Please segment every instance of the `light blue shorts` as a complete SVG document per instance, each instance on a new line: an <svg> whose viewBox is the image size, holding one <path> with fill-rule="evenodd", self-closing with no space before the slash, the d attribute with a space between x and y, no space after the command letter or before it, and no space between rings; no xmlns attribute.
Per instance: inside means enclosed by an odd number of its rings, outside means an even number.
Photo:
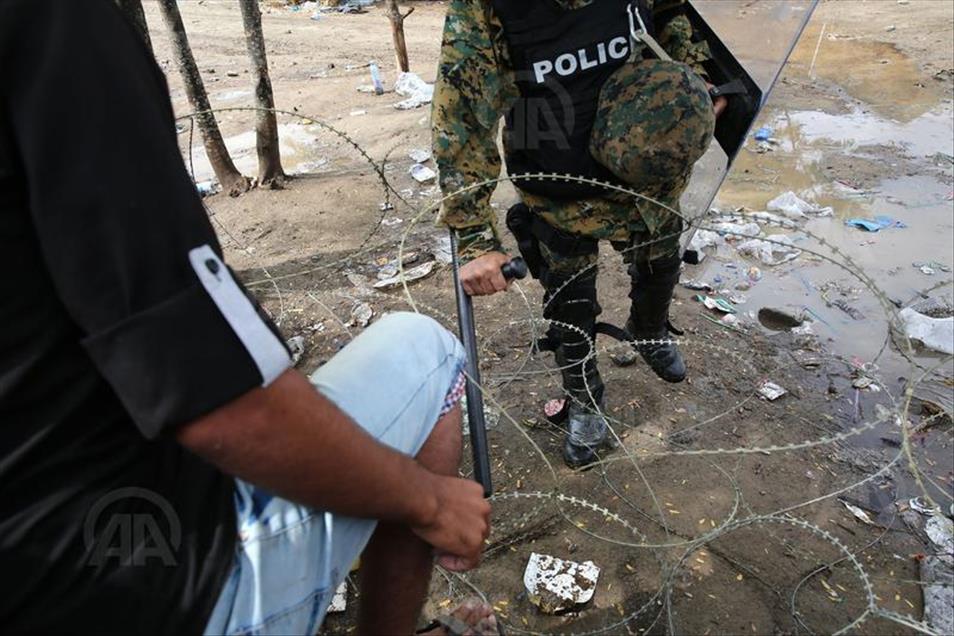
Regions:
<svg viewBox="0 0 954 636"><path fill-rule="evenodd" d="M373 533L375 521L334 515L289 502L245 482L237 481L235 492L239 539L234 565L206 628L205 634L316 634L332 597ZM418 314L399 313L385 316L349 344L311 377L315 387L377 440L412 457L419 452L459 384L465 353L456 338L432 319Z"/></svg>

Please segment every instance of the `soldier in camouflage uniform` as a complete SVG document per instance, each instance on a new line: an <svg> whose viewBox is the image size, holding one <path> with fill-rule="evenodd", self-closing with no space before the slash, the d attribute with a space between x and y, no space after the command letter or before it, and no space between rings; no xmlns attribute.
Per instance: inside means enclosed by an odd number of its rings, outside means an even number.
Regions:
<svg viewBox="0 0 954 636"><path fill-rule="evenodd" d="M619 0L450 0L433 109L434 149L444 195L499 177L502 162L496 141L499 120L507 115L504 144L509 174L566 173L613 183L658 201L661 205L615 190L578 183L514 180L523 203L507 216L523 212L542 262L534 273L544 286L544 316L552 322L548 337L560 366L569 404L568 432L564 454L568 466L592 464L608 432L603 410L603 387L592 350L600 308L595 294L598 240L606 240L623 253L631 279L632 310L625 331L637 340L636 349L659 376L670 383L684 380L687 370L677 347L667 338L668 310L680 271L679 241L683 220L674 213L695 162L709 147L722 98L711 101L705 80L708 45L695 39L688 19L681 12L684 0L640 0L629 4ZM446 200L441 220L457 232L462 260L461 281L470 295L489 295L508 288L499 268L510 258L502 252L490 199L496 185L491 182ZM626 18L634 7L654 28L656 39L674 61L656 60L642 43L630 37ZM536 104L552 110L541 117L526 115Z"/></svg>

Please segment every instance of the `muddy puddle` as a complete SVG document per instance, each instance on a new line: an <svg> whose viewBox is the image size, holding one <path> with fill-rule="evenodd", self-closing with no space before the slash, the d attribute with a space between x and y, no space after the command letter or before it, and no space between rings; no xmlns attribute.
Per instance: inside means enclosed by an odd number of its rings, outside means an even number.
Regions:
<svg viewBox="0 0 954 636"><path fill-rule="evenodd" d="M954 126L950 105L944 105L905 122L892 120L870 112L854 111L839 115L815 111L777 111L764 118L773 134L772 149L761 154L747 149L715 204L721 210L763 211L769 200L790 189L804 199L834 209L831 217L801 219L796 230L762 225L763 234L786 234L803 252L795 261L774 267L741 256L731 243L707 250L712 256L690 272L691 277L708 282L716 289L745 288L753 264L761 270L763 278L744 292L746 303L738 308L745 324L769 334L787 330L783 320L760 320L769 309L804 318L827 351L871 370L886 390L849 390L844 397L870 413L876 403L889 404L889 395L901 398L905 381L939 365L937 378L953 376L954 366L943 355L918 349L910 362L892 341L887 313L927 296L951 299L954 261L950 242L954 231ZM950 500L952 460L949 433L918 451L939 479L934 485L947 491L939 500ZM898 436L886 428L870 432L852 442L864 448L883 448ZM890 218L892 226L871 233L845 223L851 218ZM954 387L941 381L924 384L919 390L949 404ZM902 494L919 495L916 484L902 484ZM859 270L884 297L880 297L871 286L848 269ZM858 160L854 181L844 164ZM845 268L822 257L832 258Z"/></svg>
<svg viewBox="0 0 954 636"><path fill-rule="evenodd" d="M281 123L279 127L279 140L283 165L288 174L318 173L330 169L328 134L318 126L299 123ZM255 131L249 130L242 133L225 138L225 143L238 170L245 175L257 174L258 166ZM188 146L185 153L187 165L192 170L196 184L214 180L215 176L205 150L199 141L198 131L196 131L189 164ZM184 129L180 134L180 140L187 143L189 134L188 123L183 122Z"/></svg>

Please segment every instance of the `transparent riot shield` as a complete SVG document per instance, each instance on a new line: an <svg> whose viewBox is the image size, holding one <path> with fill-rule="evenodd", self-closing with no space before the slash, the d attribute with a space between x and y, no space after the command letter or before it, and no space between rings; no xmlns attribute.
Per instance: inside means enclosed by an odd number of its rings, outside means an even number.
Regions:
<svg viewBox="0 0 954 636"><path fill-rule="evenodd" d="M696 32L708 41L714 58L713 68L709 70L715 85L728 88L729 107L718 121L715 138L707 153L697 162L689 185L681 200L682 212L690 224L707 213L758 115L809 20L819 0L692 0L688 13ZM683 236L684 259L696 263L700 255L686 249L694 232L693 228Z"/></svg>

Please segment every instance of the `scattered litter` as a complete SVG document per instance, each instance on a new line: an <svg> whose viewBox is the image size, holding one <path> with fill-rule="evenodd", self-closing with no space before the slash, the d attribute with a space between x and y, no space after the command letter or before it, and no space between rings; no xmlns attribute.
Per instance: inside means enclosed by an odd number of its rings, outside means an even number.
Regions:
<svg viewBox="0 0 954 636"><path fill-rule="evenodd" d="M814 334L813 330L812 323L806 321L800 325L791 329L791 333L795 335L805 336L809 336Z"/></svg>
<svg viewBox="0 0 954 636"><path fill-rule="evenodd" d="M384 93L384 86L380 76L379 68L375 62L370 62L369 66L372 85L375 94L380 95Z"/></svg>
<svg viewBox="0 0 954 636"><path fill-rule="evenodd" d="M757 141L768 141L772 137L773 131L771 127L763 126L756 130L754 134L754 139Z"/></svg>
<svg viewBox="0 0 954 636"><path fill-rule="evenodd" d="M432 181L437 177L437 173L430 168L420 163L412 165L410 172L411 176L419 183L426 183Z"/></svg>
<svg viewBox="0 0 954 636"><path fill-rule="evenodd" d="M765 240L759 239L753 239L740 244L737 249L740 253L759 258L765 264L771 266L777 266L795 259L803 252L794 246L790 237L786 235L769 235Z"/></svg>
<svg viewBox="0 0 954 636"><path fill-rule="evenodd" d="M399 269L397 265L393 263L387 263L378 270L377 275L378 280L383 280L395 277L399 273Z"/></svg>
<svg viewBox="0 0 954 636"><path fill-rule="evenodd" d="M359 116L363 116L367 114L367 110L354 110L349 113L350 116L355 117Z"/></svg>
<svg viewBox="0 0 954 636"><path fill-rule="evenodd" d="M729 295L728 300L734 305L742 305L746 304L748 299L745 294L739 293Z"/></svg>
<svg viewBox="0 0 954 636"><path fill-rule="evenodd" d="M879 385L871 378L866 376L861 376L852 381L852 387L861 390L866 390L872 392L879 392L881 389Z"/></svg>
<svg viewBox="0 0 954 636"><path fill-rule="evenodd" d="M939 271L949 273L953 270L948 265L934 261L929 262L918 262L912 263L912 266L918 269L923 273L927 275L932 275Z"/></svg>
<svg viewBox="0 0 954 636"><path fill-rule="evenodd" d="M341 613L347 610L347 582L343 581L339 586L335 592L328 608L327 613Z"/></svg>
<svg viewBox="0 0 954 636"><path fill-rule="evenodd" d="M767 205L767 209L770 211L780 212L785 215L792 218L802 218L809 215L819 217L828 217L834 214L833 208L829 207L822 207L811 204L798 197L794 192L788 191L770 201Z"/></svg>
<svg viewBox="0 0 954 636"><path fill-rule="evenodd" d="M768 307L764 307L758 310L758 319L761 324L768 329L774 331L790 331L801 326L805 321L801 316L790 313L784 310Z"/></svg>
<svg viewBox="0 0 954 636"><path fill-rule="evenodd" d="M777 384L766 380L759 385L758 392L760 395L769 401L775 401L788 393L788 391Z"/></svg>
<svg viewBox="0 0 954 636"><path fill-rule="evenodd" d="M870 525L874 525L874 523L867 512L856 506L843 500L839 500L854 517L863 523Z"/></svg>
<svg viewBox="0 0 954 636"><path fill-rule="evenodd" d="M428 162L432 157L432 151L425 149L414 149L409 153L409 157L418 164L422 164Z"/></svg>
<svg viewBox="0 0 954 636"><path fill-rule="evenodd" d="M571 609L588 602L592 599L601 569L591 561L579 563L533 552L530 557L524 575L524 584L531 602L544 613L553 614Z"/></svg>
<svg viewBox="0 0 954 636"><path fill-rule="evenodd" d="M355 326L363 328L368 326L374 313L372 307L367 303L358 303L351 309L351 319L348 326Z"/></svg>
<svg viewBox="0 0 954 636"><path fill-rule="evenodd" d="M841 298L830 301L830 304L840 309L850 316L853 320L864 320L865 318L864 314L859 310L852 306L845 300Z"/></svg>
<svg viewBox="0 0 954 636"><path fill-rule="evenodd" d="M921 497L914 497L907 502L910 508L922 514L931 515L941 512L936 506L931 506Z"/></svg>
<svg viewBox="0 0 954 636"><path fill-rule="evenodd" d="M883 229L892 228L903 229L908 226L901 221L885 216L878 216L873 219L861 218L853 218L845 221L846 225L870 232L878 232Z"/></svg>
<svg viewBox="0 0 954 636"><path fill-rule="evenodd" d="M305 351L305 340L303 336L299 335L289 338L286 342L287 346L291 353L292 361L293 366L297 365L301 359Z"/></svg>
<svg viewBox="0 0 954 636"><path fill-rule="evenodd" d="M933 631L938 634L954 634L954 563L950 557L944 556L928 556L921 561L920 572L924 603L924 620Z"/></svg>
<svg viewBox="0 0 954 636"><path fill-rule="evenodd" d="M732 314L738 311L727 301L721 298L704 295L697 295L696 300L703 303L706 308L712 310L719 311L723 313Z"/></svg>
<svg viewBox="0 0 954 636"><path fill-rule="evenodd" d="M747 276L749 280L753 282L757 282L762 280L763 275L759 267L752 266L747 271Z"/></svg>
<svg viewBox="0 0 954 636"><path fill-rule="evenodd" d="M909 339L919 342L925 347L948 355L954 354L954 317L942 318L932 318L919 313L910 308L905 308L898 313L904 333Z"/></svg>
<svg viewBox="0 0 954 636"><path fill-rule="evenodd" d="M719 320L723 324L741 329L742 325L741 319L735 314L726 314Z"/></svg>
<svg viewBox="0 0 954 636"><path fill-rule="evenodd" d="M702 281L698 281L693 279L681 281L681 285L685 288L696 291L714 291L713 287L709 284Z"/></svg>
<svg viewBox="0 0 954 636"><path fill-rule="evenodd" d="M403 223L403 219L399 217L390 217L392 218L383 219L380 224L385 227L393 227L399 225Z"/></svg>
<svg viewBox="0 0 954 636"><path fill-rule="evenodd" d="M394 276L374 283L373 288L380 290L385 290L400 286L405 282L410 283L421 279L427 276L433 271L436 261L429 261L425 263L403 271L403 277L400 273Z"/></svg>
<svg viewBox="0 0 954 636"><path fill-rule="evenodd" d="M407 72L399 75L395 83L395 91L398 95L409 98L394 105L397 110L411 110L432 102L434 90L434 86L425 82L417 75L413 73Z"/></svg>

